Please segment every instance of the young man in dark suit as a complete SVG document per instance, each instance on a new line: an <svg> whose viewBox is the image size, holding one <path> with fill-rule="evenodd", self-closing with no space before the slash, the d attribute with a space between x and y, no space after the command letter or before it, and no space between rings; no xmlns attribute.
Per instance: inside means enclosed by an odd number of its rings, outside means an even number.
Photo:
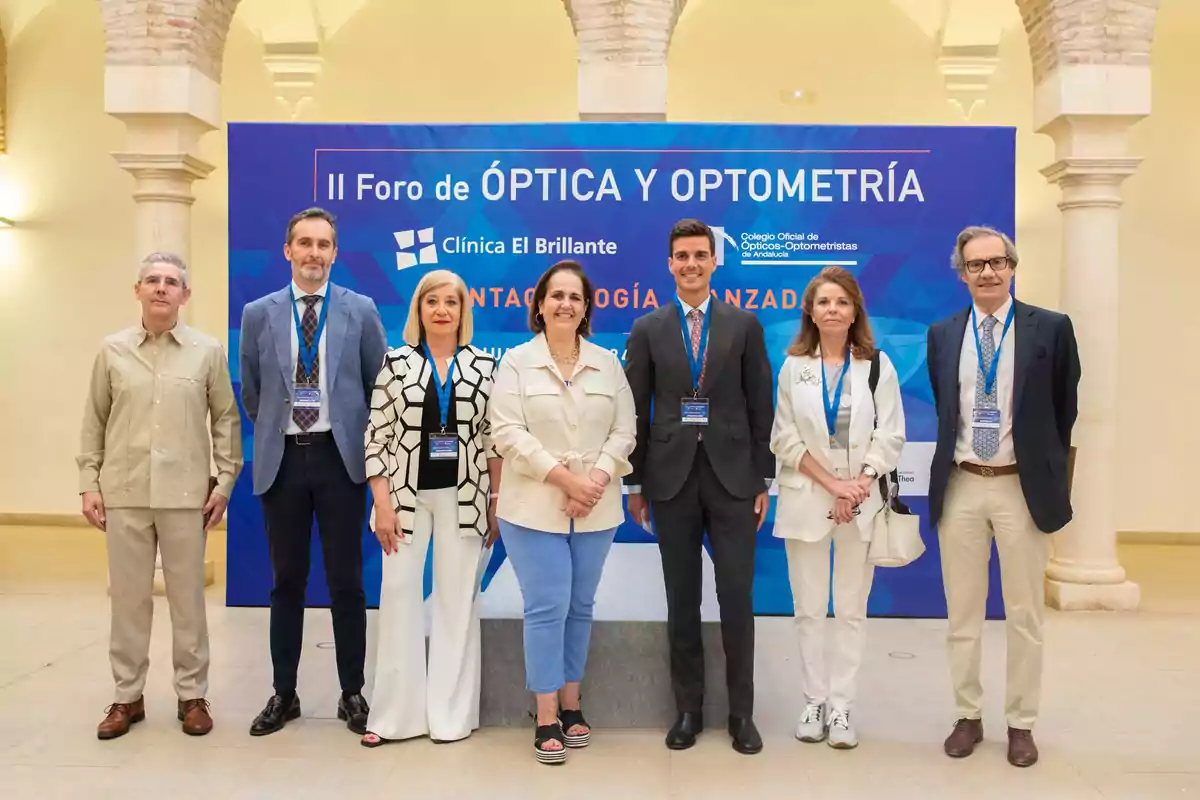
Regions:
<svg viewBox="0 0 1200 800"><path fill-rule="evenodd" d="M678 716L665 741L670 749L689 749L703 728L704 661L701 634L702 553L705 533L709 536L719 601L729 697L728 729L736 751L752 755L762 750L762 741L753 721L754 622L752 596L756 534L769 508L768 486L775 474L775 461L768 444L773 420L773 379L759 319L710 295L710 280L716 267L714 233L703 221L682 220L670 232L668 265L676 281L677 298L635 321L627 346L626 374L635 399L638 432L632 472L627 478L630 514L643 526L652 518L662 560L667 597L671 671Z"/></svg>
<svg viewBox="0 0 1200 800"><path fill-rule="evenodd" d="M928 329L927 362L938 415L938 435L929 488L930 520L938 529L948 613L950 658L958 721L943 747L949 757L969 756L982 739L980 661L991 542L995 537L1000 557L1007 632L1007 687L1008 761L1023 768L1037 762L1038 752L1031 733L1040 701L1044 583L1049 534L1061 529L1072 517L1066 472L1072 430L1077 414L1077 389L1081 371L1072 323L1066 315L1022 303L1010 296L1018 255L1010 237L994 229L970 226L958 235L951 263L970 291L973 305Z"/></svg>
<svg viewBox="0 0 1200 800"><path fill-rule="evenodd" d="M253 493L261 498L274 579L271 601L270 638L275 692L251 726L252 736L274 733L301 714L296 682L301 649L312 523L317 520L330 596L338 672L342 690L336 713L357 734L365 734L369 708L362 693L366 644L366 613L362 574L362 534L366 508L365 440L371 394L386 351L386 338L379 312L371 299L328 281L337 252L337 236L332 215L315 207L295 215L288 224L283 254L291 263L291 285L249 303L243 310L240 351L242 401L254 426Z"/></svg>

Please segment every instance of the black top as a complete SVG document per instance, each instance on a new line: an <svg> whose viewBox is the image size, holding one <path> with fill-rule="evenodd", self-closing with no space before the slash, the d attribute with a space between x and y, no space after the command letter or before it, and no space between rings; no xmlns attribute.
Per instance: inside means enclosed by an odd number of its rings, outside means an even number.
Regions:
<svg viewBox="0 0 1200 800"><path fill-rule="evenodd" d="M458 485L459 466L458 460L431 460L429 456L429 434L441 434L440 412L436 384L438 377L435 370L427 385L423 406L422 423L422 434L419 458L417 490L434 490L454 487ZM457 435L456 412L456 404L452 394L449 405L445 430L447 434Z"/></svg>

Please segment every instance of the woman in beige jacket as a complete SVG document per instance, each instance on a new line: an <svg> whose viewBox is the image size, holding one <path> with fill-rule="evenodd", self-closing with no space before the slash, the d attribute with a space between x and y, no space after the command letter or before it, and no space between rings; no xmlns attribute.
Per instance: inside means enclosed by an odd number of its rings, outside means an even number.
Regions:
<svg viewBox="0 0 1200 800"><path fill-rule="evenodd" d="M580 708L580 685L586 660L595 594L606 557L624 515L620 479L632 469L628 459L635 445L635 415L633 399L618 356L588 341L593 295L591 283L578 262L562 261L550 268L538 282L530 308L530 327L536 338L506 353L498 368L489 406L493 444L503 460L498 515L500 533L520 586L524 603L524 642L527 688L537 696L536 758L543 763L563 763L567 748L588 745L591 733Z"/></svg>

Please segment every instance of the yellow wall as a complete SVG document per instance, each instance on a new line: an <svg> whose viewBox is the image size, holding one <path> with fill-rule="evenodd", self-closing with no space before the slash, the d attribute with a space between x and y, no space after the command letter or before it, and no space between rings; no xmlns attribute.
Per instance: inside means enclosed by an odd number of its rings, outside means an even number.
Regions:
<svg viewBox="0 0 1200 800"><path fill-rule="evenodd" d="M0 231L0 417L0 512L55 512L78 511L74 465L86 379L101 335L136 320L131 289L136 277L132 251L132 178L119 170L109 154L123 146L123 125L103 113L103 63L105 47L98 5L88 0L72 0L48 6L9 43L9 152L0 163L0 215L17 217L20 228Z"/></svg>
<svg viewBox="0 0 1200 800"><path fill-rule="evenodd" d="M1200 393L1200 358L1193 349L1200 338L1200 250L1192 240L1200 220L1200 114L1196 83L1200 75L1197 52L1200 47L1200 4L1190 0L1165 0L1159 14L1153 56L1153 115L1139 123L1132 138L1131 152L1146 159L1124 186L1120 332L1121 379L1119 449L1122 458L1121 523L1131 530L1200 531L1200 496L1195 485L1195 460L1200 448L1200 426L1196 422L1196 400Z"/></svg>
<svg viewBox="0 0 1200 800"><path fill-rule="evenodd" d="M129 288L133 276L131 180L108 155L124 146L122 125L103 114L103 34L95 0L56 0L25 25L9 46L10 155L0 160L0 214L20 217L20 229L0 232L0 411L0 513L71 513L77 509L73 460L87 370L101 336L137 319ZM1200 338L1200 315L1186 307L1200 285L1187 227L1200 217L1200 139L1194 135L1200 112L1189 96L1200 35L1200 3L1163 0L1155 55L1154 114L1136 128L1131 150L1147 160L1125 186L1121 327L1121 527L1127 530L1200 531L1200 506L1191 502L1190 455L1200 447L1188 400L1200 386L1198 359L1168 359L1170 346ZM808 0L801 4L766 0L695 0L676 30L669 61L669 117L713 121L963 124L945 97L934 41L890 0ZM563 6L555 0L497 3L490 0L372 0L336 29L324 47L325 67L313 101L299 116L303 121L532 121L573 119L576 112L575 42ZM1019 294L1028 301L1057 308L1061 291L1058 192L1037 171L1054 159L1051 140L1030 130L1032 87L1026 38L1013 3L1001 43L1001 60L986 100L970 123L1018 126L1018 240L1023 254ZM205 137L201 154L218 167L210 178L194 185L192 323L223 338L227 320L225 131ZM231 120L282 120L258 37L239 15L227 43L222 94L224 115ZM811 99L787 103L781 95L802 88Z"/></svg>

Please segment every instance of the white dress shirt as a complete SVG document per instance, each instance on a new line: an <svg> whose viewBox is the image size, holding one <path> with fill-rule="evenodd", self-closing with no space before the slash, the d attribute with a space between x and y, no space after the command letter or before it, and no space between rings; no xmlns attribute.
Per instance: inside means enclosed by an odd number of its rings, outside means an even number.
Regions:
<svg viewBox="0 0 1200 800"><path fill-rule="evenodd" d="M318 344L319 372L319 386L321 394L321 404L317 420L306 432L321 432L331 430L329 415L329 401L327 371L327 343L329 319L327 312L325 328L321 332ZM293 315L291 323L291 336L292 373L294 377L298 368L300 339ZM296 312L302 321L307 305L302 299L309 293L303 290L293 281L291 286ZM328 292L328 281L312 294L318 295L323 299L312 307L319 318ZM295 422L293 417L289 415L286 435L305 433ZM293 390L293 404L295 399Z"/></svg>
<svg viewBox="0 0 1200 800"><path fill-rule="evenodd" d="M1016 324L1011 325L1001 344L1004 324L1013 302L1011 297L992 315L998 321L993 328L993 338L1000 350L997 371L997 404L1000 414L999 443L997 453L991 460L983 461L973 452L973 439L972 412L975 402L979 365L978 350L969 320L965 329L960 358L959 373L960 406L955 457L956 463L968 462L993 466L1007 466L1016 462L1012 437L1014 373L1016 345ZM974 310L980 337L984 335L983 324L987 315L976 306Z"/></svg>

